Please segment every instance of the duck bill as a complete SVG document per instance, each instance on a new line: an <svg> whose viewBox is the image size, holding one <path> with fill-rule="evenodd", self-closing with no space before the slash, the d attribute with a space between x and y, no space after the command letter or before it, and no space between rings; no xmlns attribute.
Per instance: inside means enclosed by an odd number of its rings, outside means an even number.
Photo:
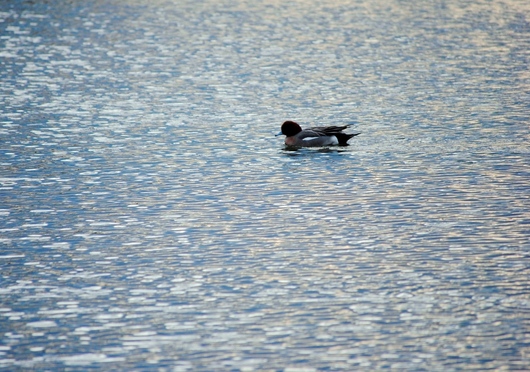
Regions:
<svg viewBox="0 0 530 372"><path fill-rule="evenodd" d="M280 136L284 134L280 131L280 132L275 135L276 136Z"/></svg>

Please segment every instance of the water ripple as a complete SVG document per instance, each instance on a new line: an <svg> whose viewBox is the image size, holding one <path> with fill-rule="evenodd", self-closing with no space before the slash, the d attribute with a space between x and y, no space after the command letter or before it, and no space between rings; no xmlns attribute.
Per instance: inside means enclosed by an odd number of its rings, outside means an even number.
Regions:
<svg viewBox="0 0 530 372"><path fill-rule="evenodd" d="M411 5L395 2L227 2L89 2L64 4L10 1L0 3L1 65L0 106L0 233L2 281L0 287L0 369L80 369L263 370L302 371L333 370L523 370L528 367L529 278L528 147L528 6L518 2L495 3L479 1ZM282 121L292 119L309 126L355 122L354 130L363 133L343 148L291 149L275 136Z"/></svg>

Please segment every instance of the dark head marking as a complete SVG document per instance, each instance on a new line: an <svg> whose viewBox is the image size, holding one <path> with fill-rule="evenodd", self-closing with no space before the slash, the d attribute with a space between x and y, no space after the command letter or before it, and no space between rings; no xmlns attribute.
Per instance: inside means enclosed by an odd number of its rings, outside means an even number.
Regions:
<svg viewBox="0 0 530 372"><path fill-rule="evenodd" d="M281 129L281 133L289 137L297 134L302 131L302 128L296 122L292 121L286 121L282 124Z"/></svg>

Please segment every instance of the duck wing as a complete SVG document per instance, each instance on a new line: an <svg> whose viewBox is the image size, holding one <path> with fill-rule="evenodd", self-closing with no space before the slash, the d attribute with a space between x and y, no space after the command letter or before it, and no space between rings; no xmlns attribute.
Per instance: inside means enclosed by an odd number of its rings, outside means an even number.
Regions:
<svg viewBox="0 0 530 372"><path fill-rule="evenodd" d="M318 127L308 128L302 132L306 132L302 138L306 141L309 139L304 137L309 137L313 138L316 143L325 138L330 138L329 142L324 145L337 144L343 146L348 146L348 140L355 136L359 135L361 133L347 134L342 131L351 125L349 125L339 126ZM334 142L338 140L338 143Z"/></svg>
<svg viewBox="0 0 530 372"><path fill-rule="evenodd" d="M312 133L314 137L329 136L337 135L338 134L348 127L348 125L343 125L345 126L338 126L318 127L314 127L306 129L307 132L312 132Z"/></svg>

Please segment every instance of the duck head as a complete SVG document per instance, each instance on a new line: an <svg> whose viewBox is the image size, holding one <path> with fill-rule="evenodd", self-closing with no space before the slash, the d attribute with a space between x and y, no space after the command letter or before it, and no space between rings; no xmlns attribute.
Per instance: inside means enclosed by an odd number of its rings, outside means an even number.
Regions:
<svg viewBox="0 0 530 372"><path fill-rule="evenodd" d="M281 131L275 136L284 135L288 137L293 136L297 134L302 131L302 129L299 124L293 121L285 121L281 127Z"/></svg>

